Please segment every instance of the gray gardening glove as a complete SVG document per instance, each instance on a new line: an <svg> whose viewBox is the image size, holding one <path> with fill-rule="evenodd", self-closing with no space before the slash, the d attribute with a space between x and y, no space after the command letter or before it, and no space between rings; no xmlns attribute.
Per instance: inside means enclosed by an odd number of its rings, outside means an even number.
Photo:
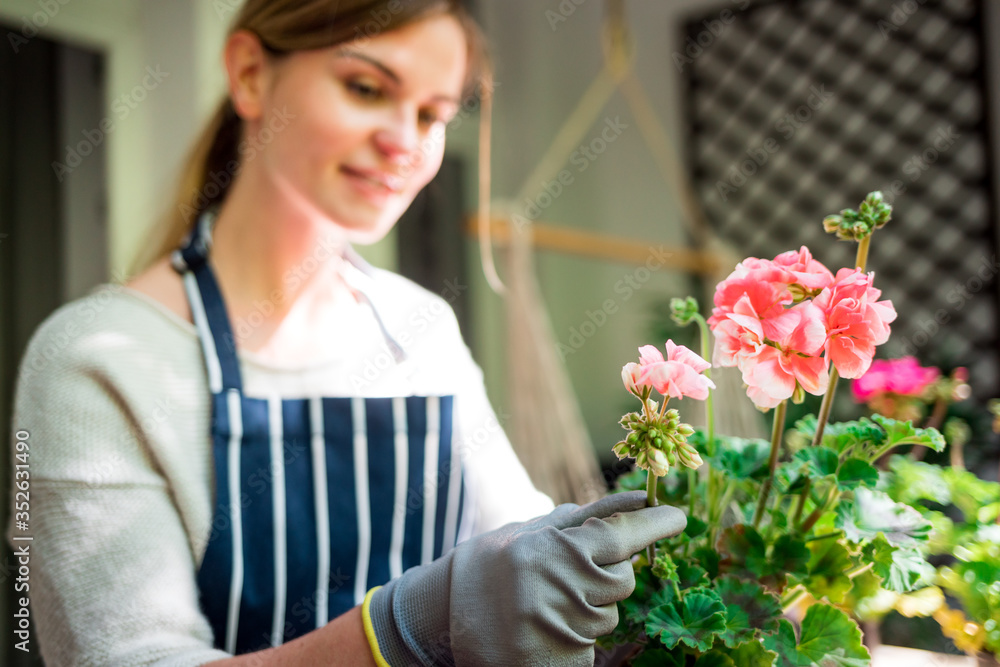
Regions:
<svg viewBox="0 0 1000 667"><path fill-rule="evenodd" d="M668 505L645 509L646 493L639 491L612 495L581 507L573 504L560 505L548 515L521 523L513 523L463 542L431 564L412 568L372 594L369 609L372 627L381 654L391 667L509 665L593 666L595 638L613 631L619 621L616 602L627 598L636 587L630 557L653 542L679 533L687 526L684 512Z"/></svg>

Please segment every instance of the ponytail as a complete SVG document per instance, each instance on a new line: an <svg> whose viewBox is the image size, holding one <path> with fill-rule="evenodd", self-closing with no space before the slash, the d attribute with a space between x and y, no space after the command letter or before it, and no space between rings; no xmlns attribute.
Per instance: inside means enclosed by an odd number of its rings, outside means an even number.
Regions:
<svg viewBox="0 0 1000 667"><path fill-rule="evenodd" d="M129 272L133 275L138 274L178 247L201 213L224 199L235 178L239 168L238 146L242 129L242 120L236 113L228 94L219 104L216 110L185 158L180 177L171 205L150 234L143 253L137 257Z"/></svg>

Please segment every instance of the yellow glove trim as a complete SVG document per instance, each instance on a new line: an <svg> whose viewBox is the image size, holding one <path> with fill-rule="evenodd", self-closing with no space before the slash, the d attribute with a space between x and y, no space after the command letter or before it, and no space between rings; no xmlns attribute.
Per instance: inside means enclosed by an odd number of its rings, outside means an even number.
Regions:
<svg viewBox="0 0 1000 667"><path fill-rule="evenodd" d="M378 667L391 667L382 655L379 648L370 613L370 605L373 594L382 586L376 586L367 592L362 605L362 615L364 631L367 639L374 659Z"/></svg>

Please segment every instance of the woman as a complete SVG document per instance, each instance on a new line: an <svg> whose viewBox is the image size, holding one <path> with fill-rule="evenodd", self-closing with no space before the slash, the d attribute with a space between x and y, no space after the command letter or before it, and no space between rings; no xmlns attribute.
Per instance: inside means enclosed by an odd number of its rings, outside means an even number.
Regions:
<svg viewBox="0 0 1000 667"><path fill-rule="evenodd" d="M478 30L456 1L248 0L233 24L223 52L230 91L188 164L172 222L154 262L122 288L108 287L57 311L36 331L21 367L14 426L29 432L32 443L32 605L42 653L48 665L236 664L592 664L594 638L616 627L616 606L635 586L629 557L651 542L683 529L684 519L672 508L643 509L643 494L622 494L583 507L559 506L534 489L503 435L449 306L438 297L396 275L367 266L349 246L381 239L441 166L445 126L477 80L484 59Z"/></svg>

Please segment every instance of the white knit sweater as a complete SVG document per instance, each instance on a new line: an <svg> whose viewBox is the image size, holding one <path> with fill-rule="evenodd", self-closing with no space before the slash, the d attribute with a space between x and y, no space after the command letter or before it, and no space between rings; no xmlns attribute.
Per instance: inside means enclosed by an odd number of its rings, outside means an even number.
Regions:
<svg viewBox="0 0 1000 667"><path fill-rule="evenodd" d="M196 575L209 536L214 482L211 453L209 392L202 353L194 326L136 290L108 284L57 310L35 331L20 366L12 428L29 432L30 542L13 542L13 516L7 518L6 538L11 545L30 544L30 609L34 632L47 666L200 665L229 655L212 647L212 629L199 609ZM410 356L401 368L392 364L374 317L344 333L350 340L316 363L300 368L277 367L249 353L239 353L246 395L257 396L456 394L455 433L477 500L476 533L549 512L554 504L533 487L489 405L480 371L463 340L448 302L396 274L376 269L372 282L383 323Z"/></svg>

